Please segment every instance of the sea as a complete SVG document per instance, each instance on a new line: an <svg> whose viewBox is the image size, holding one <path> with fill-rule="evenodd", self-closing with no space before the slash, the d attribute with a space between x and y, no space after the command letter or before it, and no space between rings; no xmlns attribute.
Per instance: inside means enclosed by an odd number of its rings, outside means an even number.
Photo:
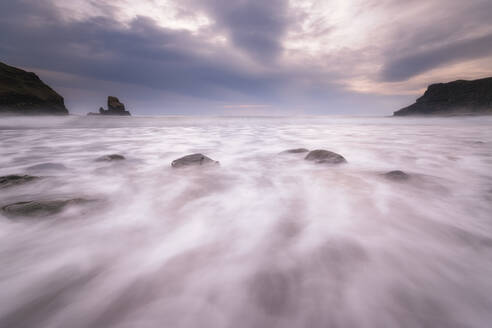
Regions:
<svg viewBox="0 0 492 328"><path fill-rule="evenodd" d="M85 199L91 202L66 207L56 214L15 216L0 211L0 328L212 327L370 327L492 327L492 117L458 117L436 118L317 116L259 117L205 116L115 117L0 117L0 176L28 174L42 178L0 190L0 208L19 202ZM305 160L306 153L281 153L291 148L324 149L341 154L348 162L339 165L319 164ZM171 161L198 152L221 164L173 169ZM125 161L96 161L101 155L123 154ZM407 173L407 179L391 179L385 173L397 170Z"/></svg>

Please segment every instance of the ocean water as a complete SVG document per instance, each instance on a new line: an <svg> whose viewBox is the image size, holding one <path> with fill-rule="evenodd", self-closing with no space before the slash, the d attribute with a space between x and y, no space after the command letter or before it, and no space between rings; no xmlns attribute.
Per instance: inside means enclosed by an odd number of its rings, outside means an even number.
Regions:
<svg viewBox="0 0 492 328"><path fill-rule="evenodd" d="M492 323L492 117L445 118L321 117L155 117L110 118L73 116L60 118L0 118L0 174L30 174L44 177L38 181L0 190L0 206L22 201L85 198L96 202L67 207L60 213L46 217L11 217L0 213L0 327L10 327L215 327L490 327ZM337 166L317 165L303 160L304 154L278 154L283 150L300 147L332 150L344 156L349 163ZM220 162L220 166L174 169L169 165L173 159L198 151ZM381 174L393 170L403 170L412 176L408 181L391 181ZM115 153L124 155L126 160L118 162L94 162L97 157ZM47 163L62 164L33 168L29 167Z"/></svg>

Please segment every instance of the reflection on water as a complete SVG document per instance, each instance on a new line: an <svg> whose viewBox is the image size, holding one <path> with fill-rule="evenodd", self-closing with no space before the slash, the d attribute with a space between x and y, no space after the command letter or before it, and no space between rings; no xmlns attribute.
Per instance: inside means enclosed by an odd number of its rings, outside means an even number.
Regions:
<svg viewBox="0 0 492 328"><path fill-rule="evenodd" d="M69 205L54 214L42 217L0 215L0 327L473 327L488 327L492 321L492 118L417 119L322 117L247 118L116 118L68 117L64 118L0 118L0 175L26 174L44 177L0 190L0 206L19 202L88 199L81 205ZM285 149L299 148L326 149L342 154L349 163L336 166L317 165L303 160L304 153L278 154ZM179 169L169 167L172 160L197 151L221 162L219 167ZM108 154L123 154L127 160L100 163L94 160ZM409 179L388 179L383 173L399 169L411 175Z"/></svg>

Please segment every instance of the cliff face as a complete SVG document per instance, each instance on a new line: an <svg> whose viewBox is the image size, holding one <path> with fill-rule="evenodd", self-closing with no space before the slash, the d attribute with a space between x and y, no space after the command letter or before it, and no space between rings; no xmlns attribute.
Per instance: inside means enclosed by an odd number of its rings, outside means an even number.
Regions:
<svg viewBox="0 0 492 328"><path fill-rule="evenodd" d="M0 114L27 115L65 115L69 113L64 104L64 99L57 93L47 85L42 82L36 74L13 67L0 62Z"/></svg>
<svg viewBox="0 0 492 328"><path fill-rule="evenodd" d="M492 77L471 81L459 80L447 83L442 83L430 85L422 97L418 98L414 104L394 112L394 116L419 115L443 115L492 114Z"/></svg>

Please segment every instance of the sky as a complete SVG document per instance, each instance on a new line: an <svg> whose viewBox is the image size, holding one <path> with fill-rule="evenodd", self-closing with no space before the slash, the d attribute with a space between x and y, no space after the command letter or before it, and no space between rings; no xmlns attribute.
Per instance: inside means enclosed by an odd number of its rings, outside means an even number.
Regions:
<svg viewBox="0 0 492 328"><path fill-rule="evenodd" d="M142 0L0 0L0 61L34 72L64 97L67 106L72 113L84 114L105 105L107 95L117 96L134 115L176 114L231 115L306 115L332 114L387 115L413 102L432 83L492 76L492 0Z"/></svg>

